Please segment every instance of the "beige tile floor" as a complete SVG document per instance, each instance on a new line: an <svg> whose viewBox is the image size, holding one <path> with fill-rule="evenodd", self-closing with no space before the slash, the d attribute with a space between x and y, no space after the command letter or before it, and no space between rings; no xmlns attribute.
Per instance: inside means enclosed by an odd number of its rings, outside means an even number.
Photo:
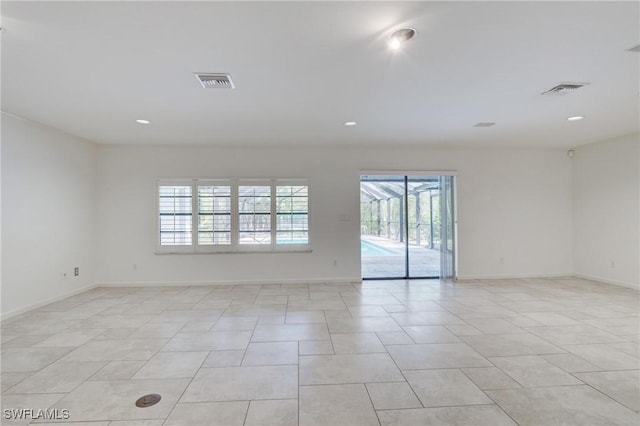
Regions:
<svg viewBox="0 0 640 426"><path fill-rule="evenodd" d="M580 279L549 279L493 280L445 284L437 281L377 281L360 284L308 284L151 288L99 288L2 322L2 425L30 423L6 419L5 409L48 409L69 410L68 424L100 426L221 425L582 425L640 425L639 294L631 290ZM148 393L162 394L161 402L151 408L136 408L134 400Z"/></svg>

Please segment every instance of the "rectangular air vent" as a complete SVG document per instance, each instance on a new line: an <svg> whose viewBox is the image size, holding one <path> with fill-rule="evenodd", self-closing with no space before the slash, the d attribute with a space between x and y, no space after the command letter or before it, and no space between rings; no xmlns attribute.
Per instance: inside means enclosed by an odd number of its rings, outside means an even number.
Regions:
<svg viewBox="0 0 640 426"><path fill-rule="evenodd" d="M229 74L223 74L201 73L195 73L196 76L203 88L224 88L231 89L235 88L234 84Z"/></svg>
<svg viewBox="0 0 640 426"><path fill-rule="evenodd" d="M543 95L565 95L583 87L584 86L590 83L561 83L546 91L541 93Z"/></svg>

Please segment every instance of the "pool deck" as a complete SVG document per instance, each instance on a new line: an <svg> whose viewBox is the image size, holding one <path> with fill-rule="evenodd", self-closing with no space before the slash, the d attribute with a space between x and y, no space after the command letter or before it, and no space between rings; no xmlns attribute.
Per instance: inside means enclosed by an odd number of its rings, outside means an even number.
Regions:
<svg viewBox="0 0 640 426"><path fill-rule="evenodd" d="M400 277L404 276L405 271L404 248L404 244L399 242L380 237L370 236L361 236L361 239L369 243L383 248L393 252L389 254L373 255L362 255L361 265L363 278L377 278ZM440 254L439 250L430 249L420 246L415 246L409 245L410 272L410 276L417 277L426 277L439 276L440 272Z"/></svg>

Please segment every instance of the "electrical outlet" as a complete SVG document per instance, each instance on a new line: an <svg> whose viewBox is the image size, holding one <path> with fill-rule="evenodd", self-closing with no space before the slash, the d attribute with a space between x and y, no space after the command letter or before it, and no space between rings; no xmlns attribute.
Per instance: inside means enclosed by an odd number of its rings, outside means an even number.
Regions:
<svg viewBox="0 0 640 426"><path fill-rule="evenodd" d="M74 276L79 276L79 267L75 267L74 270Z"/></svg>

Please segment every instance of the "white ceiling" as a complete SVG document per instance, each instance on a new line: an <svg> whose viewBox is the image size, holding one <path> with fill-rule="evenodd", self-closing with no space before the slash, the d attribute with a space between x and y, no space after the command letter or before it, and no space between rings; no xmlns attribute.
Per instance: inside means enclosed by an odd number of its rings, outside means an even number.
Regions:
<svg viewBox="0 0 640 426"><path fill-rule="evenodd" d="M639 2L138 2L58 2L2 1L2 110L102 143L137 144L201 144L247 146L455 146L568 147L639 131L639 53L627 51L640 43ZM237 89L202 89L193 72L229 72ZM419 35L395 53L386 46L389 31L404 26L416 27ZM560 98L539 95L560 82L590 82L585 88ZM497 122L493 128L474 128L476 122ZM567 116L584 115L583 121L567 122ZM135 119L150 119L151 125L136 124ZM357 127L344 127L344 121L358 121Z"/></svg>

